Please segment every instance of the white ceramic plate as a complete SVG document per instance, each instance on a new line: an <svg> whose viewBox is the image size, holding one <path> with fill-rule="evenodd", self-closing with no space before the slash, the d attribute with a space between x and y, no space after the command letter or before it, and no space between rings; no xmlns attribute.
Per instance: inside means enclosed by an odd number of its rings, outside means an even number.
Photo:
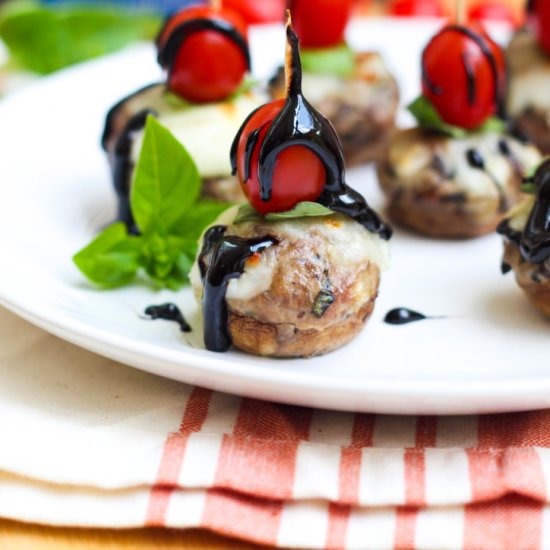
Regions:
<svg viewBox="0 0 550 550"><path fill-rule="evenodd" d="M159 76L151 47L144 46L61 73L10 98L0 105L0 186L0 301L14 311L47 330L81 346L130 365L180 381L247 396L303 405L344 410L418 414L465 413L529 409L550 406L550 326L529 307L511 277L502 277L499 272L501 244L497 235L466 242L432 242L397 231L392 243L392 268L385 273L374 314L365 331L346 348L312 360L267 360L235 352L216 354L199 348L200 328L187 342L174 323L144 321L140 316L147 305L175 300L196 328L199 310L188 289L176 295L167 292L155 293L143 286L100 292L90 287L71 263L71 255L87 243L97 230L113 219L115 207L106 161L97 145L106 108L122 95ZM401 67L400 77L405 99L414 97L418 80L417 56L433 25L380 21L351 28L352 40L364 46L380 44L392 68ZM450 316L444 320L432 320L399 327L383 324L384 313L395 306L407 306L428 314ZM282 41L276 31L263 32L257 41L267 54L256 67L265 75L282 54ZM349 182L364 192L373 206L382 206L372 171L364 169L350 173ZM399 36L399 41L383 46L385 39Z"/></svg>

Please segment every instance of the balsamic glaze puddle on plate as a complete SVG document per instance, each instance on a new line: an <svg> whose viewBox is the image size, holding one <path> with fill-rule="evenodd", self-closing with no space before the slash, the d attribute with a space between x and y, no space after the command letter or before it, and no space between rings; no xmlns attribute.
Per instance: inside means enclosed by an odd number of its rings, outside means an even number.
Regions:
<svg viewBox="0 0 550 550"><path fill-rule="evenodd" d="M146 308L144 313L152 320L162 319L163 320L175 322L179 325L181 331L186 333L192 331L192 329L179 309L174 303L166 303L159 305L151 305Z"/></svg>
<svg viewBox="0 0 550 550"><path fill-rule="evenodd" d="M235 236L225 236L226 226L213 226L205 234L202 249L199 256L198 262L204 289L203 299L204 337L205 345L208 350L218 352L225 352L231 346L231 339L228 329L228 310L226 300L227 287L231 279L239 278L244 272L246 260L256 254L260 254L266 249L279 243L275 237L267 236L247 239Z"/></svg>
<svg viewBox="0 0 550 550"><path fill-rule="evenodd" d="M410 323L433 318L426 316L423 314L407 308L400 307L391 310L385 315L384 320L385 323L393 325L402 325Z"/></svg>
<svg viewBox="0 0 550 550"><path fill-rule="evenodd" d="M306 147L318 156L325 168L327 177L324 188L317 202L336 212L346 214L361 224L368 230L387 240L391 237L392 231L368 205L363 197L345 183L345 171L343 155L339 139L331 123L316 110L310 104L304 97L301 90L302 76L298 37L289 25L286 32L291 51L290 71L286 101L278 116L272 121L260 150L258 174L260 183L260 196L262 200L269 201L272 193L273 179L277 156L286 148L297 145ZM253 148L258 138L258 131L250 133L245 148L245 184L248 179ZM231 161L233 174L237 174L237 153L239 140L245 127L256 111L253 111L243 124L234 141L231 150Z"/></svg>
<svg viewBox="0 0 550 550"><path fill-rule="evenodd" d="M534 183L536 200L523 232L512 229L508 220L504 220L499 226L497 231L519 246L520 252L524 260L534 264L543 264L550 256L550 160L546 160L539 167L534 177L529 179Z"/></svg>

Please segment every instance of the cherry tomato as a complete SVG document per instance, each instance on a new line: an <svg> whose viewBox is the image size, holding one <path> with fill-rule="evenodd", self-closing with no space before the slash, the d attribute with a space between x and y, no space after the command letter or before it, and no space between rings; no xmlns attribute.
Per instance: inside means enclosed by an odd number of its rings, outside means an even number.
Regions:
<svg viewBox="0 0 550 550"><path fill-rule="evenodd" d="M279 99L266 104L255 112L246 125L240 137L237 150L237 169L242 188L250 203L260 214L265 215L272 212L278 212L290 210L298 203L304 201L315 201L321 193L324 187L326 179L326 170L317 155L304 146L297 145L286 148L277 156L272 183L272 193L269 201L263 201L260 197L260 186L258 174L258 167L260 150L270 126L283 107L285 100ZM245 149L248 137L253 131L261 128L258 139L252 151L250 163L249 181L243 182L245 170Z"/></svg>
<svg viewBox="0 0 550 550"><path fill-rule="evenodd" d="M484 123L487 118L496 114L501 100L505 82L505 63L503 51L477 26L462 27L456 26L448 26L435 35L425 49L422 57L423 69L422 88L424 96L432 102L441 117L445 122L468 129L475 129Z"/></svg>
<svg viewBox="0 0 550 550"><path fill-rule="evenodd" d="M333 46L340 44L344 41L344 35L347 24L350 18L354 0L289 0L288 4L292 15L292 24L301 41L301 45L305 48L319 48Z"/></svg>
<svg viewBox="0 0 550 550"><path fill-rule="evenodd" d="M496 0L486 0L473 4L468 10L468 21L503 21L515 26L517 22L514 14L512 10L508 5Z"/></svg>
<svg viewBox="0 0 550 550"><path fill-rule="evenodd" d="M441 4L440 0L393 0L389 7L389 13L394 16L427 16L440 17L444 16L444 10Z"/></svg>
<svg viewBox="0 0 550 550"><path fill-rule="evenodd" d="M546 0L532 0L529 5L528 21L536 36L540 45L545 51L546 53L550 54L550 3Z"/></svg>
<svg viewBox="0 0 550 550"><path fill-rule="evenodd" d="M248 24L275 23L283 20L286 1L282 0L223 0L223 6L233 10L241 15Z"/></svg>
<svg viewBox="0 0 550 550"><path fill-rule="evenodd" d="M240 45L230 37L215 30L198 30L185 37L179 46L170 67L163 67L168 69L168 87L170 91L189 101L198 103L223 101L237 89L248 69L248 61ZM246 43L246 25L239 15L227 10L217 10L207 7L196 7L180 11L168 20L161 32L157 41L160 51L164 47L172 35L181 24L197 19L220 20L233 27Z"/></svg>

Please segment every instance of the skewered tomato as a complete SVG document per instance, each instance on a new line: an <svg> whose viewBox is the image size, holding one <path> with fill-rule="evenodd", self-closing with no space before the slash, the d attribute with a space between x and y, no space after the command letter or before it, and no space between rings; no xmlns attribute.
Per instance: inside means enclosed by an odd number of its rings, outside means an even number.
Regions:
<svg viewBox="0 0 550 550"><path fill-rule="evenodd" d="M238 88L249 68L246 35L246 25L239 15L229 10L206 7L196 7L180 11L167 21L158 38L159 61L163 67L168 70L168 86L169 90L189 101L200 103L220 101L224 100Z"/></svg>
<svg viewBox="0 0 550 550"><path fill-rule="evenodd" d="M444 14L444 10L439 0L393 0L389 7L390 14L396 16L427 16L442 17Z"/></svg>
<svg viewBox="0 0 550 550"><path fill-rule="evenodd" d="M282 21L285 7L285 0L223 0L223 6L233 10L241 15L248 24L272 23Z"/></svg>
<svg viewBox="0 0 550 550"><path fill-rule="evenodd" d="M505 79L505 61L503 52L480 27L451 25L446 27L433 37L423 52L422 61L422 88L424 96L433 104L441 117L447 123L469 129L476 129L489 118L497 113L502 101Z"/></svg>
<svg viewBox="0 0 550 550"><path fill-rule="evenodd" d="M260 196L260 185L258 171L260 150L271 124L280 112L286 102L283 98L264 105L255 112L245 126L240 136L237 151L237 169L242 188L252 206L262 215L270 213L290 210L298 203L304 201L314 201L321 195L326 179L326 172L323 164L317 155L304 146L299 145L291 146L283 150L277 157L273 177L271 198L267 201L263 201ZM245 164L247 159L246 148L249 136L256 130L260 130L250 156L248 170ZM247 171L248 179L244 182Z"/></svg>
<svg viewBox="0 0 550 550"><path fill-rule="evenodd" d="M532 0L529 4L529 24L533 29L538 39L540 46L550 55L550 3L546 0Z"/></svg>
<svg viewBox="0 0 550 550"><path fill-rule="evenodd" d="M293 26L301 41L301 45L305 48L319 48L333 46L340 44L344 41L344 35L346 27L350 18L354 0L289 0L289 8L292 14L292 20Z"/></svg>
<svg viewBox="0 0 550 550"><path fill-rule="evenodd" d="M496 0L483 0L485 1L478 2L471 6L468 11L468 20L473 21L502 21L510 23L512 25L516 25L516 19L514 13L508 5Z"/></svg>

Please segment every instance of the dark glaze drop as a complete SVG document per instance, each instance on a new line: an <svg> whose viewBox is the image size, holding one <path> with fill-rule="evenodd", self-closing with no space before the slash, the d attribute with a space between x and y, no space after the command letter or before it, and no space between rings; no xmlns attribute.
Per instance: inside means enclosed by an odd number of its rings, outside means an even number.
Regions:
<svg viewBox="0 0 550 550"><path fill-rule="evenodd" d="M160 305L153 305L146 308L144 313L153 320L160 319L178 323L182 332L191 332L191 327L187 322L178 307L173 302Z"/></svg>
<svg viewBox="0 0 550 550"><path fill-rule="evenodd" d="M492 173L486 170L485 161L481 153L476 148L471 148L466 151L466 159L471 167L485 172L491 179L497 191L499 198L499 212L506 212L508 208L508 201L504 189L500 185Z"/></svg>
<svg viewBox="0 0 550 550"><path fill-rule="evenodd" d="M203 247L200 253L198 261L204 288L203 302L204 334L205 345L208 350L218 352L225 352L231 346L231 340L228 330L228 311L226 301L227 288L230 280L239 278L244 272L246 260L255 254L261 253L266 249L277 244L277 239L270 236L246 239L241 237L225 235L226 226L214 226L205 233ZM208 266L205 260L208 255Z"/></svg>
<svg viewBox="0 0 550 550"><path fill-rule="evenodd" d="M534 177L536 200L520 240L520 251L523 258L528 261L535 264L540 264L546 261L550 256L550 160L546 160L538 169Z"/></svg>
<svg viewBox="0 0 550 550"><path fill-rule="evenodd" d="M448 25L433 37L432 41L436 39L440 34L451 31L463 34L476 43L487 60L491 69L495 81L494 100L498 116L505 118L505 84L500 77L498 67L497 61L491 49L483 36L468 28L458 25ZM476 85L467 56L463 56L462 60L468 83L468 102L474 105L476 96ZM441 87L435 84L430 78L426 68L425 55L429 45L423 50L421 65L422 79L426 86L436 95L441 95L445 92Z"/></svg>
<svg viewBox="0 0 550 550"><path fill-rule="evenodd" d="M148 115L155 115L156 113L150 109L144 109L130 118L117 140L113 150L109 153L111 164L113 183L118 200L118 210L117 219L125 223L129 230L134 233L137 233L130 206L130 194L131 176L133 169L133 163L131 159L131 149L135 138L135 134L143 129Z"/></svg>
<svg viewBox="0 0 550 550"><path fill-rule="evenodd" d="M263 201L269 201L271 196L274 171L278 155L286 148L298 145L306 147L318 156L325 168L327 176L324 189L316 201L336 212L340 212L353 218L370 231L387 240L391 237L392 231L368 205L363 197L345 183L345 171L343 155L339 139L331 123L309 104L302 94L301 86L302 72L297 35L289 25L287 29L287 40L291 48L291 71L285 104L277 117L273 120L260 150L258 172L260 184L260 196ZM239 140L246 125L256 110L245 120L231 147L231 159L233 174L237 174L237 153ZM254 141L258 137L253 131L248 138L245 157L246 177L250 172L249 168Z"/></svg>
<svg viewBox="0 0 550 550"><path fill-rule="evenodd" d="M227 21L213 17L214 18L199 18L186 21L177 26L172 32L164 44L160 45L160 36L162 36L162 30L157 39L158 51L158 63L165 69L171 72L178 51L183 41L193 34L202 31L214 31L227 37L239 47L245 59L249 71L251 66L249 49L245 38L238 32L232 24Z"/></svg>
<svg viewBox="0 0 550 550"><path fill-rule="evenodd" d="M423 320L430 319L421 313L405 308L399 307L401 308L396 308L389 311L384 318L384 322L388 324L395 325L402 325Z"/></svg>
<svg viewBox="0 0 550 550"><path fill-rule="evenodd" d="M508 142L504 139L500 139L498 143L499 152L508 159L513 168L515 173L517 177L521 178L523 174L523 170L517 158L513 153Z"/></svg>

